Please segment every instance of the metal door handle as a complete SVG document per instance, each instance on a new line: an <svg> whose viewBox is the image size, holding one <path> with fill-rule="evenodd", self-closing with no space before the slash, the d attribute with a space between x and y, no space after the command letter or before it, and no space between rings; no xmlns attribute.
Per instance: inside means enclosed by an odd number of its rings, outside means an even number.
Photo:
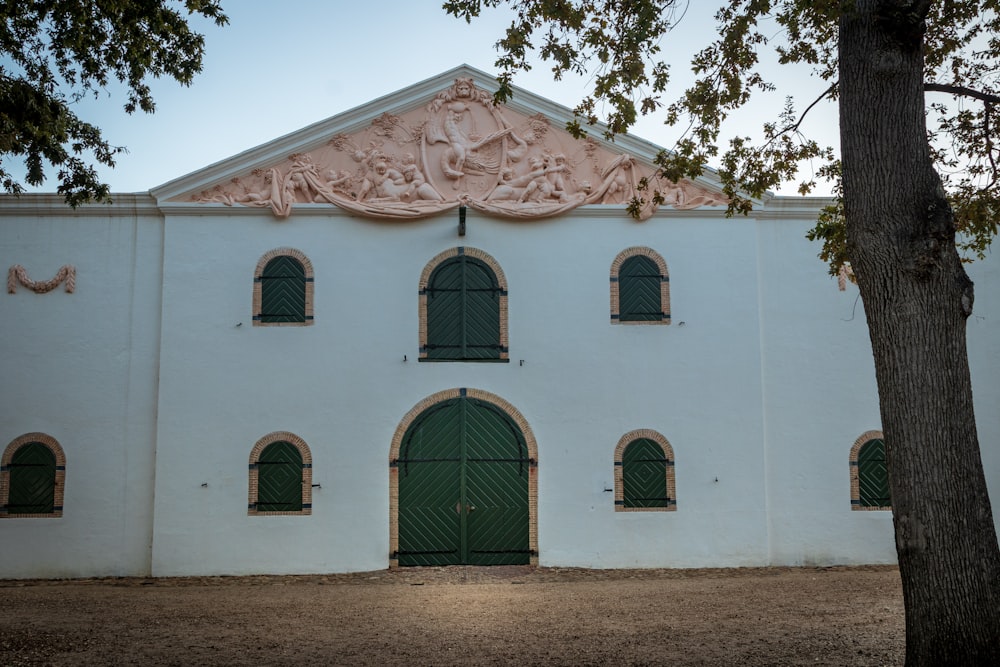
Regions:
<svg viewBox="0 0 1000 667"><path fill-rule="evenodd" d="M473 505L469 505L468 508L469 513L474 512L476 509L477 508Z"/></svg>

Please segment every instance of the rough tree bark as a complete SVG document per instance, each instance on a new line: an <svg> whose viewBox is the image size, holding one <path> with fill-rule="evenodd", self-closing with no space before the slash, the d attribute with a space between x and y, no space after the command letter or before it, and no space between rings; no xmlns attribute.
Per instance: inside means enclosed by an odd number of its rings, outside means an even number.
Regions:
<svg viewBox="0 0 1000 667"><path fill-rule="evenodd" d="M966 321L972 311L973 287L956 253L953 215L930 157L925 126L922 44L925 15L931 0L861 0L841 19L839 44L841 144L848 253L857 276L870 331L888 458L896 541L906 611L907 665L1000 665L1000 555L979 451L966 346Z"/></svg>

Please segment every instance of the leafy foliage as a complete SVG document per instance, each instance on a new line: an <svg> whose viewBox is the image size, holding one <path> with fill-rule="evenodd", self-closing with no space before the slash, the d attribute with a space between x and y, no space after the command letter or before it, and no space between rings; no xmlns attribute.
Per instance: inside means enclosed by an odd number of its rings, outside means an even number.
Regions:
<svg viewBox="0 0 1000 667"><path fill-rule="evenodd" d="M497 43L501 102L511 94L511 79L518 70L528 70L534 54L551 63L556 79L568 72L594 72L593 92L575 110L579 119L568 129L582 134L580 120L592 125L603 119L608 136L626 131L641 114L663 113L665 124L683 129L679 139L656 159L662 176L673 181L699 176L711 161L717 161L725 195L730 197L729 214L749 212L753 199L784 183L797 179L804 164L815 166L799 184L799 191L806 195L816 187L814 176L832 180L838 193L839 168L836 150L808 138L799 130L804 116L822 99L838 99L838 23L842 12L851 11L853 3L840 0L724 0L715 16L718 35L690 60L696 82L670 99L665 99L671 64L662 57L663 47L682 20L690 2L675 0L447 0L443 9L469 22L486 8L509 5L518 15ZM996 55L1000 50L1000 0L931 1L918 4L930 5L924 37L929 112L937 121L928 138L954 209L961 250L981 257L997 232L1000 209L1000 117L1000 73ZM776 90L775 83L760 70L761 54L770 47L781 64L804 64L829 86L800 113L790 96L780 112L763 124L761 137L721 137L725 120L757 94ZM824 212L809 237L824 243L820 254L835 275L848 257L841 210L836 205ZM597 108L610 109L606 118L598 118Z"/></svg>
<svg viewBox="0 0 1000 667"><path fill-rule="evenodd" d="M23 160L25 168L24 182L33 186L44 183L47 163L57 168L58 190L70 205L108 198L109 188L97 177L92 161L112 167L124 148L109 144L99 128L77 117L72 105L87 95L99 96L115 79L126 86L125 112L156 110L148 79L168 76L187 86L201 69L205 38L190 28L187 17L196 13L223 26L227 21L217 0L5 0L0 3L0 55L0 185L10 193L24 192L24 186L10 168L10 159Z"/></svg>

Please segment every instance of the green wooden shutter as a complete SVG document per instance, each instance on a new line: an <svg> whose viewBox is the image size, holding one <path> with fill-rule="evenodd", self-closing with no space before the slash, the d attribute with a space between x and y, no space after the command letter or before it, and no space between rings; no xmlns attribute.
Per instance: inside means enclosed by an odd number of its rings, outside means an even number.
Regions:
<svg viewBox="0 0 1000 667"><path fill-rule="evenodd" d="M665 457L663 448L653 440L642 438L629 443L624 450L622 463L624 503L624 507L669 507L671 500L667 495L666 469L670 462Z"/></svg>
<svg viewBox="0 0 1000 667"><path fill-rule="evenodd" d="M464 257L460 256L444 262L437 267L432 274L427 287L427 358L461 360L463 353L464 320L463 297L464 275Z"/></svg>
<svg viewBox="0 0 1000 667"><path fill-rule="evenodd" d="M8 514L48 514L54 512L56 462L54 453L45 445L39 442L31 442L22 446L14 453L9 467L10 477L10 488L7 507Z"/></svg>
<svg viewBox="0 0 1000 667"><path fill-rule="evenodd" d="M622 265L619 272L619 321L655 321L664 319L661 296L661 277L658 265L649 257L638 255L627 259Z"/></svg>
<svg viewBox="0 0 1000 667"><path fill-rule="evenodd" d="M872 439L863 444L859 451L858 460L859 495L860 505L867 507L891 507L891 502L884 440L880 439Z"/></svg>
<svg viewBox="0 0 1000 667"><path fill-rule="evenodd" d="M298 260L289 256L279 256L268 262L261 275L261 311L259 317L261 322L306 322L305 308L306 280L304 268Z"/></svg>
<svg viewBox="0 0 1000 667"><path fill-rule="evenodd" d="M426 290L427 306L427 359L475 360L500 358L500 298L502 293L494 272L483 261L462 255L443 261L432 273Z"/></svg>
<svg viewBox="0 0 1000 667"><path fill-rule="evenodd" d="M465 342L464 359L500 359L500 298L501 292L494 272L484 263L476 259L466 258L465 265Z"/></svg>
<svg viewBox="0 0 1000 667"><path fill-rule="evenodd" d="M302 511L302 457L298 449L289 442L280 441L266 445L257 462L258 476L258 486L257 511Z"/></svg>

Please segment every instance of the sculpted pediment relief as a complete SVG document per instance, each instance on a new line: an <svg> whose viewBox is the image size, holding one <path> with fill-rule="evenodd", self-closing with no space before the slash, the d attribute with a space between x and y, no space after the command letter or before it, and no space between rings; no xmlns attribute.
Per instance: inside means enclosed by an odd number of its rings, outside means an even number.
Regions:
<svg viewBox="0 0 1000 667"><path fill-rule="evenodd" d="M333 136L324 146L291 155L280 163L267 168L259 168L191 197L192 201L270 208L279 219L289 217L296 203L328 203L360 215L400 219L426 217L462 205L497 216L528 219L554 216L584 204L624 204L639 196L649 201L652 189L660 190L666 205L684 209L727 203L723 196L691 182L673 183L654 178L655 169L624 153L614 153L594 139L578 140L540 114L528 116L494 104L492 94L476 86L471 78L458 78L423 107L396 115L384 112L361 131ZM648 219L657 206L646 202L639 217ZM638 187L642 178L650 179L650 191L642 192Z"/></svg>

